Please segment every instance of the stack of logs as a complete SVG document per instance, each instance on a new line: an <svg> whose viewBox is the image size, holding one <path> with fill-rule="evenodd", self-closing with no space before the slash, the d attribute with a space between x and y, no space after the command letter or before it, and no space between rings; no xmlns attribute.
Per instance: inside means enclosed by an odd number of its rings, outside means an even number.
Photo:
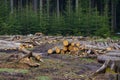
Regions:
<svg viewBox="0 0 120 80"><path fill-rule="evenodd" d="M86 54L90 53L88 54L95 53L93 50L89 49L86 48L85 45L81 44L79 41L75 41L71 39L67 40L63 40L61 45L56 46L48 50L48 54L55 54L53 53L60 54L67 54L78 55L82 57L88 55Z"/></svg>
<svg viewBox="0 0 120 80"><path fill-rule="evenodd" d="M70 39L65 39L67 40L63 40L62 43L62 44L57 45L50 49L49 48L47 53L50 54L54 54L54 53L58 54L62 53L60 54L68 54L66 53L78 55L82 57L86 56L90 54L91 55L92 54L93 56L93 54L97 56L97 55L107 53L105 52L110 51L114 49L120 49L120 46L116 43L111 43L107 44L107 41L106 43L105 41L106 45L101 45L102 42L94 42L96 41L90 42L82 41Z"/></svg>
<svg viewBox="0 0 120 80"><path fill-rule="evenodd" d="M63 41L62 45L55 46L55 47L48 50L48 54L57 53L58 54L63 53L64 54L68 52L77 52L79 50L80 44L79 42L72 42L72 40L63 40Z"/></svg>

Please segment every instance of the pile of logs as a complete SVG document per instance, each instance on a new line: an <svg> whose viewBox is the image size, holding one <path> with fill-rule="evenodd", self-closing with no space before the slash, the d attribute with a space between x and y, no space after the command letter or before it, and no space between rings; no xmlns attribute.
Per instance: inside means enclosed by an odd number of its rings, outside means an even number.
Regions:
<svg viewBox="0 0 120 80"><path fill-rule="evenodd" d="M81 44L80 41L71 39L67 39L63 40L61 44L57 45L50 49L49 48L47 53L50 54L55 54L53 53L60 54L66 54L77 55L81 57L86 57L90 54L91 55L92 54L96 54L96 51L94 49L88 48L87 48L85 44ZM95 55L95 57L96 57L96 56Z"/></svg>
<svg viewBox="0 0 120 80"><path fill-rule="evenodd" d="M79 50L80 44L79 42L73 42L73 40L63 40L62 44L60 43L59 45L52 48L48 50L48 54L56 53L59 54L61 53L64 54L68 52L77 52Z"/></svg>
<svg viewBox="0 0 120 80"><path fill-rule="evenodd" d="M0 36L0 39L7 41L12 41L16 43L21 43L23 47L28 48L33 48L35 46L40 46L44 44L55 44L55 46L50 48L47 52L48 54L57 53L57 54L61 53L65 54L66 53L75 54L82 55L80 54L86 55L86 53L89 54L94 54L92 53L98 54L102 53L103 54L107 52L105 51L115 50L119 50L120 48L119 40L113 41L115 40L109 39L104 39L103 41L99 41L99 39L93 39L88 37L76 36L66 36L68 37L60 36L46 36L41 33L37 33L34 35L29 35L23 36L19 35L9 36ZM9 49L11 49L10 47ZM7 48L6 50L8 50ZM43 48L44 50L44 47Z"/></svg>
<svg viewBox="0 0 120 80"><path fill-rule="evenodd" d="M25 48L33 48L35 46L42 46L41 49L37 49L41 51L42 50L45 48L49 49L47 51L45 50L48 54L55 54L53 53L60 54L68 54L77 55L81 57L95 57L93 56L98 57L98 61L103 62L104 62L103 66L95 72L98 73L105 70L108 66L109 67L116 72L120 72L120 41L118 40L114 41L114 40L109 39L105 41L98 41L94 39L90 39L89 37L75 36L70 36L66 37L60 36L45 36L41 33L36 33L35 35L23 36L19 35L11 36L0 36L0 51L5 50L3 51L16 50L23 53L23 55L15 54L12 55L6 60L10 61L8 60L15 58L17 62L24 63L30 66L39 66L39 63L31 63L31 57L37 60L38 61L42 61L41 56L40 54L36 54L31 51L30 51ZM41 45L41 44L45 44L46 45ZM54 45L49 45L52 44ZM100 55L103 54L105 55ZM92 56L90 55L94 55ZM114 50L116 51L113 51ZM112 51L114 52L111 52Z"/></svg>
<svg viewBox="0 0 120 80"><path fill-rule="evenodd" d="M12 55L8 57L9 58L5 60L10 61L11 61L11 60L20 63L18 62L23 63L29 65L31 67L39 66L39 63L34 63L36 62L32 63L31 62L31 58L33 58L38 61L42 61L41 56L40 54L33 53L33 52L26 49L22 43L18 43L13 41L10 41L0 40L0 50L4 50L8 51L11 50L15 50L19 52L17 53L21 52L24 54L19 55L21 54L12 54Z"/></svg>
<svg viewBox="0 0 120 80"><path fill-rule="evenodd" d="M83 57L84 56L86 56L90 54L90 55L93 54L97 55L102 54L104 54L108 51L115 50L119 50L120 49L120 45L116 42L104 41L105 42L93 41L89 41L91 40L87 41L79 40L70 39L69 39L62 40L62 43L58 44L52 48L48 49L48 52L46 53L51 54L57 53L58 54L63 53L61 54L66 54L66 53L79 55Z"/></svg>

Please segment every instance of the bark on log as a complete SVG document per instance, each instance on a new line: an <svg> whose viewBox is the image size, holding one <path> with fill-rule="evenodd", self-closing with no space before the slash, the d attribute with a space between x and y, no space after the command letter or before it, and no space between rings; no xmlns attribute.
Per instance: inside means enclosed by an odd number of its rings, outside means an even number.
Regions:
<svg viewBox="0 0 120 80"><path fill-rule="evenodd" d="M104 63L94 74L105 73L107 68L109 68L115 73L120 73L120 60L114 61L113 61L109 59L110 60L106 60Z"/></svg>
<svg viewBox="0 0 120 80"><path fill-rule="evenodd" d="M17 43L13 41L6 41L0 40L0 49L9 49L14 48L19 51L25 54L23 55L25 56L20 57L17 61L16 59L16 62L20 62L21 60L25 58L29 58L30 60L30 57L34 57L36 60L41 61L41 55L37 55L26 49L24 47L21 43ZM28 64L30 65L29 62Z"/></svg>
<svg viewBox="0 0 120 80"><path fill-rule="evenodd" d="M114 52L109 52L105 55L98 56L97 58L99 62L104 62L104 64L94 73L97 74L95 73L105 72L106 69L110 67L111 69L112 70L117 73L120 73L120 52L119 54L120 51L112 51Z"/></svg>
<svg viewBox="0 0 120 80"><path fill-rule="evenodd" d="M40 46L40 43L38 42L34 39L32 41L34 46Z"/></svg>
<svg viewBox="0 0 120 80"><path fill-rule="evenodd" d="M21 43L17 43L13 41L8 41L0 40L0 49L8 49L15 48L16 49L20 47Z"/></svg>
<svg viewBox="0 0 120 80"><path fill-rule="evenodd" d="M120 57L120 52L110 52L106 53L107 56L118 57Z"/></svg>
<svg viewBox="0 0 120 80"><path fill-rule="evenodd" d="M120 57L112 56L104 55L100 55L102 56L98 56L97 59L99 62L105 62L107 60L116 61L120 61Z"/></svg>
<svg viewBox="0 0 120 80"><path fill-rule="evenodd" d="M15 35L12 39L12 41L21 40L22 38L22 36L20 35Z"/></svg>

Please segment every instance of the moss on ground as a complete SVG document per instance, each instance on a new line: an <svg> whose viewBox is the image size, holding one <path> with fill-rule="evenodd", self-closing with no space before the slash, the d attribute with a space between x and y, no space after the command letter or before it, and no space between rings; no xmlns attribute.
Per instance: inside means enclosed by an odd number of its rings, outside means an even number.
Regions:
<svg viewBox="0 0 120 80"><path fill-rule="evenodd" d="M48 76L39 76L35 78L37 79L35 80L53 80Z"/></svg>
<svg viewBox="0 0 120 80"><path fill-rule="evenodd" d="M20 69L8 68L0 68L0 72L5 72L14 73L12 72L21 73L26 73L30 72L26 69Z"/></svg>

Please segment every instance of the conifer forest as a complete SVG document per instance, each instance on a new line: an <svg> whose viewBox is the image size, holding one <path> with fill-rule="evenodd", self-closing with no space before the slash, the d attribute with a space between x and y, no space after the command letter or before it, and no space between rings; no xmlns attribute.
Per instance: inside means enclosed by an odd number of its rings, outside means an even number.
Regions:
<svg viewBox="0 0 120 80"><path fill-rule="evenodd" d="M78 35L93 36L91 35L100 36L109 36L114 33L119 32L120 30L119 25L120 27L120 13L119 9L120 5L120 0L1 0L0 3L0 34L31 34L29 33L33 34L36 32L41 32L48 35Z"/></svg>

